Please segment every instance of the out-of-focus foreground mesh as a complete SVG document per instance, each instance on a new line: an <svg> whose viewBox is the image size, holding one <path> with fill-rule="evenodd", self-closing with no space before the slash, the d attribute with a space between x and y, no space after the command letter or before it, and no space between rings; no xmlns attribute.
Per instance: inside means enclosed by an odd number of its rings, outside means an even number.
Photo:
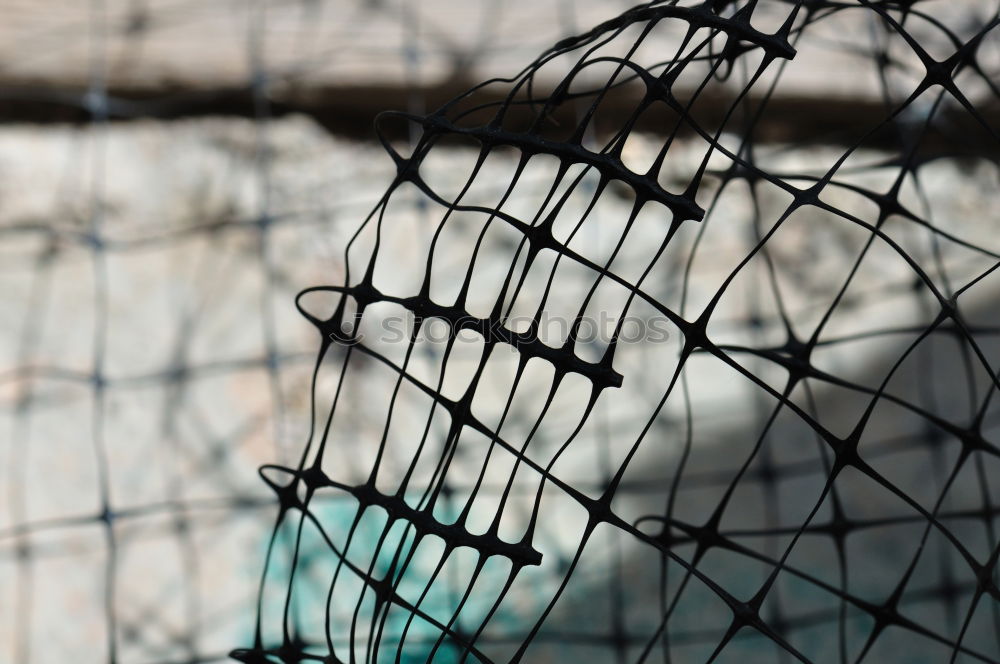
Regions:
<svg viewBox="0 0 1000 664"><path fill-rule="evenodd" d="M298 303L323 338L313 385L314 428L299 464L261 469L281 504L263 585L256 641L233 655L246 662L998 661L1000 627L996 579L997 365L992 291L998 251L990 207L963 207L963 181L996 179L996 7L876 3L752 2L647 3L555 45L514 78L489 81L427 115L386 113L379 127L409 122L420 136L409 151L384 141L398 174L348 245L342 283L305 290ZM837 24L868 29L857 74L878 80L875 120L849 127L840 148L761 145L756 129L803 47L838 38ZM627 98L632 110L609 137L592 130L606 107ZM379 421L377 443L358 435L360 417ZM609 315L606 337L582 330ZM658 140L637 142L638 129L656 126ZM551 70L562 73L551 87L534 83ZM807 76L820 81L829 75L818 61Z"/></svg>

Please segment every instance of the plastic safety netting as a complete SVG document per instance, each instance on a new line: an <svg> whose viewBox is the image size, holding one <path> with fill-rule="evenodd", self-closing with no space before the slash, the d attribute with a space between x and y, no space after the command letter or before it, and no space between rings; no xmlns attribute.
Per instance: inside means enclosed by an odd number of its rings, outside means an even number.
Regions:
<svg viewBox="0 0 1000 664"><path fill-rule="evenodd" d="M0 34L0 281L7 305L0 340L0 661L32 662L197 663L237 659L250 662L1000 662L997 562L997 281L998 5L988 2L653 2L628 10L622 3L279 0L212 4L172 0L39 4L9 0ZM372 146L371 108L398 108L379 117Z"/></svg>
<svg viewBox="0 0 1000 664"><path fill-rule="evenodd" d="M409 148L383 139L397 174L347 246L342 282L305 290L298 303L323 339L313 380L313 429L299 463L261 469L281 506L262 587L256 642L233 656L247 662L995 661L998 657L995 367L994 274L998 257L989 196L976 197L996 184L996 8L986 4L749 2L645 4L553 46L514 78L489 80L430 114L386 113L378 127L408 126L417 138ZM863 113L789 134L764 122L785 85L825 87L835 108L838 80L863 90Z"/></svg>

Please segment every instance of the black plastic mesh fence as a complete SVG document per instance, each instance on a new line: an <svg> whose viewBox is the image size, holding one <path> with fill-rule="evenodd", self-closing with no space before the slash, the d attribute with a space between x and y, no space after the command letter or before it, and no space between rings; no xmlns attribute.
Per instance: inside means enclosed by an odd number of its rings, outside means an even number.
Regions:
<svg viewBox="0 0 1000 664"><path fill-rule="evenodd" d="M233 657L249 662L999 661L1000 657L995 490L997 460L995 271L1000 257L990 207L997 183L997 6L987 3L762 2L649 3L558 43L515 77L488 81L431 113L385 113L377 125L396 177L330 267L342 280L301 292L297 305L321 336L312 377L285 387L282 367L313 361L307 345L284 351L276 303L304 279L278 234L340 233L354 209L275 205L267 85L255 86L254 213L125 242L108 236L99 205L70 229L28 222L6 230L10 235L39 233L48 243L29 268L35 281L19 354L33 358L41 302L64 242L81 247L95 268L93 364L80 372L24 361L12 374L12 451L67 393L38 388L44 380L79 386L96 458L97 509L75 517L35 520L24 515L24 489L12 490L12 525L0 533L17 579L11 598L17 661L29 661L50 635L31 626L39 560L74 547L38 535L95 527L99 542L75 548L74 561L97 555L99 580L107 661L216 661L227 644L206 645L205 577L267 557L256 622ZM262 325L259 356L191 361L200 312L182 315L168 368L123 379L108 376L107 357L114 256L158 244L184 250L183 237L223 237L242 233L255 263L243 275L263 275L258 313L235 318ZM157 412L164 440L199 441L188 462L167 465L166 500L125 509L113 498L121 455L105 446L111 400L146 383L167 386ZM258 370L277 410L274 463L260 470L271 495L248 488L242 433L213 431L212 386L193 388L203 375ZM121 606L124 551L151 533L178 547L184 572L140 603ZM269 543L223 530L240 518L271 521L278 520ZM97 75L85 100L100 127L115 106ZM11 452L11 488L47 483ZM223 242L209 241L195 288L210 283ZM372 156L362 151L344 166L345 198ZM211 566L198 543L237 544ZM288 392L310 392L309 404L287 415ZM156 464L150 458L126 472L141 484ZM233 594L236 612L251 605L251 582ZM208 484L210 498L187 499L194 480ZM179 620L164 616L180 597Z"/></svg>
<svg viewBox="0 0 1000 664"><path fill-rule="evenodd" d="M515 78L491 81L427 115L385 114L418 126L420 140L406 153L385 142L398 174L348 246L344 284L306 290L302 310L323 335L314 388L315 425L300 464L261 471L282 505L262 595L261 622L254 647L234 653L242 661L860 661L994 661L998 655L997 557L990 467L995 467L992 328L962 306L989 282L998 262L987 233L939 225L924 191L925 170L938 160L959 158L991 168L998 138L988 116L996 94L990 42L997 15L977 5L958 27L920 5L750 2L649 3L554 46ZM817 25L851 13L871 28L870 64L880 83L878 117L849 129L835 158L815 156L791 173L753 139L786 67ZM748 381L755 412L723 441L703 419L704 375L719 382ZM789 232L822 233L848 227L821 251L851 253L829 272L815 256L772 256L771 241ZM346 423L365 400L383 416L379 447L369 451ZM672 334L669 353L622 335L630 317L649 323L661 316ZM608 140L590 131L606 100L632 93L633 108ZM793 305L783 290L810 261L826 288ZM662 138L641 167L626 154L638 125L659 127ZM519 178L542 163L551 175L549 191L526 205ZM712 247L722 282L692 270L709 228L722 226ZM402 220L393 206L406 195L425 201L424 224ZM611 334L584 337L580 329L610 310ZM467 160L432 160L448 144L468 146ZM852 375L844 354L863 354L870 375ZM931 54L914 34L936 32L944 52ZM541 91L535 77L560 66L567 74ZM669 49L643 47L663 31L673 31ZM614 196L627 202L617 220L602 201ZM945 244L964 249L960 265L943 258ZM502 102L479 101L478 92L499 86ZM349 495L348 508L331 511L324 500ZM551 320L568 322L559 336L544 338ZM913 302L909 316L890 305L900 295ZM389 339L393 321L407 320L406 332ZM874 144L892 147L881 159L865 150ZM709 94L734 80L736 95ZM579 240L597 227L598 243Z"/></svg>

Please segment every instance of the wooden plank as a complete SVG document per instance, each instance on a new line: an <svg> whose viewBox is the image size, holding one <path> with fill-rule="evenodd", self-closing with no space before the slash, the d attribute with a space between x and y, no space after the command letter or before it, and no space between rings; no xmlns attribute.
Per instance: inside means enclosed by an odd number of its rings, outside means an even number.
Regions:
<svg viewBox="0 0 1000 664"><path fill-rule="evenodd" d="M83 121L105 110L113 117L151 116L165 118L206 114L255 115L261 96L271 101L271 113L305 112L337 132L371 138L373 118L381 110L434 108L481 80L514 75L556 41L615 16L632 4L629 0L576 0L572 2L423 0L418 3L401 0L222 0L208 3L189 0L108 0L100 4L73 0L0 0L0 121ZM797 140L879 121L886 114L879 69L871 52L885 44L892 63L889 86L898 104L919 84L922 66L903 38L889 33L875 13L859 5L810 23L789 39L797 52L793 60L772 62L754 88L754 95L773 94L760 134L775 140ZM645 63L669 61L683 40L687 22L668 18L659 23L633 57ZM743 55L727 80L712 81L703 96L721 110L734 98L760 61L759 52ZM984 23L977 16L982 0L955 0L943 21L966 40ZM914 18L905 24L938 58L945 58L954 48L938 28ZM786 4L763 2L753 15L753 27L766 35L776 31L790 10ZM535 79L540 89L556 84L576 62L567 56L543 67ZM677 83L681 98L698 87L708 71L704 62L694 62ZM983 81L968 74L958 81L963 92L978 105L991 94ZM620 94L610 103L613 123L626 118L635 101ZM624 56L639 29L634 27L601 53ZM486 102L502 99L506 91L496 88L482 96ZM106 90L110 101L97 105L94 90ZM979 48L983 61L997 49ZM581 74L600 85L600 73ZM719 36L712 47L717 54L725 41ZM911 116L928 106L920 99ZM709 31L701 30L692 42L705 38Z"/></svg>

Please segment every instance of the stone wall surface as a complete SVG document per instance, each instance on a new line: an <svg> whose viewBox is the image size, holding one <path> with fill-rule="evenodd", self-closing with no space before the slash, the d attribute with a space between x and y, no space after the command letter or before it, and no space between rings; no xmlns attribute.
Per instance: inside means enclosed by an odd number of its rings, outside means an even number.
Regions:
<svg viewBox="0 0 1000 664"><path fill-rule="evenodd" d="M4 256L0 283L9 313L0 329L3 446L0 455L7 488L0 503L1 587L0 620L4 659L55 662L93 653L82 661L104 661L107 645L104 579L112 579L119 662L169 661L195 652L212 662L249 638L252 597L273 516L273 496L256 475L257 466L277 462L294 465L309 432L311 371L319 337L294 307L294 295L305 287L342 282L345 246L395 173L391 160L376 147L332 138L307 118L292 117L261 126L247 120L217 118L170 123L141 121L91 128L12 126L0 129L0 243ZM746 454L746 430L757 425L756 389L719 364L695 357L686 370L697 443L676 516L696 522L707 504L697 478L736 471L721 459ZM789 317L807 329L834 295L867 234L829 215L802 212L789 220L768 246ZM678 308L682 267L691 260L686 311L697 312L754 244L749 198L737 187L719 202L707 223L685 227L647 280L649 294ZM614 366L626 379L600 403L604 425L586 426L554 473L589 492L600 486L605 426L626 438L637 433L667 375L648 367L672 368L683 335L669 327L666 339L622 344ZM395 375L363 364L349 377L324 469L344 481L363 482L384 422ZM906 261L883 245L857 276L861 284L825 333L832 339L884 327L927 324L922 302L907 295L913 272ZM403 188L385 216L375 284L384 292L411 295L418 289L429 240L444 211ZM904 194L907 205L925 205L940 229L988 249L997 239L976 211L987 204L990 170L943 163L927 166L925 189ZM709 332L718 342L747 343L749 317L763 315L755 343L780 342L784 332L773 303L751 294L766 277L766 264L758 258L720 304ZM546 563L511 592L528 617L578 535L582 523L571 502L555 495L544 504L550 528L538 544ZM837 376L873 385L906 345L907 336L817 351L816 363ZM569 226L555 230L579 254L600 262L634 203L627 191L607 190L571 239ZM624 480L638 487L662 483L681 448L684 410L674 399L655 421L657 444L647 446ZM456 214L439 240L432 296L439 302L451 299L484 220ZM944 276L959 284L989 266L951 241L935 248L926 229L900 217L885 228L919 263L940 252ZM573 429L587 387L568 381L538 431L532 457L543 461ZM639 217L615 269L630 281L663 235L666 213L653 206ZM471 311L488 307L492 284L502 280L518 240L499 232L477 264ZM504 429L513 441L528 435L551 376L537 366L524 376ZM425 414L414 394L394 410L388 465L398 471L410 457ZM475 153L443 146L430 163L429 183L442 192L459 190ZM499 356L475 408L487 422L503 410L515 355ZM805 171L836 158L840 152L776 148L757 157L774 172ZM551 313L567 317L592 280L586 271L557 269ZM552 164L541 159L524 173L515 208L526 214L541 203L553 180ZM513 155L500 152L485 165L474 193L485 203L499 198L514 169ZM385 335L388 310L374 310L363 320L367 346L399 359L406 345ZM856 418L860 404L818 388L822 421L834 429ZM511 468L503 457L488 467L488 486L470 520L486 519ZM458 394L477 358L474 337L454 353L445 394ZM658 510L663 490L625 492L615 508L632 519ZM533 478L522 473L503 532L516 533L531 509ZM651 322L656 312L638 303L622 311L622 291L599 292L593 308ZM340 379L337 353L321 369L316 398L318 425ZM900 484L918 493L924 458L899 455L890 468ZM409 368L414 375L434 376L442 341L427 337ZM697 166L702 149L694 142L677 147L665 183ZM789 420L774 454L794 465L803 433ZM991 322L989 281L967 296L969 318ZM455 475L471 479L482 462L480 442L470 435ZM758 196L762 219L776 220L788 198L765 185ZM762 507L749 495L726 513L733 524L752 522ZM585 180L562 213L567 220L581 219L591 195ZM889 413L871 424L890 438L911 425ZM847 190L833 190L830 203L844 210L864 204ZM627 160L647 159L659 139L632 142ZM608 564L597 547L578 578L587 579ZM350 258L355 276L367 265L364 232ZM781 374L749 358L746 366L778 386ZM111 519L116 562L109 568L103 524ZM880 517L879 500L865 501L859 484L856 509ZM331 496L330 527L345 519ZM544 283L530 275L524 292L538 294ZM938 374L952 370L951 354L942 352ZM332 306L321 299L303 302L317 313ZM554 326L547 344L559 346L564 329ZM453 488L457 500L472 488L460 480ZM638 556L632 575L652 574ZM917 383L897 383L903 399ZM602 340L579 352L601 354ZM794 486L782 503L795 504ZM859 157L877 163L878 152Z"/></svg>

